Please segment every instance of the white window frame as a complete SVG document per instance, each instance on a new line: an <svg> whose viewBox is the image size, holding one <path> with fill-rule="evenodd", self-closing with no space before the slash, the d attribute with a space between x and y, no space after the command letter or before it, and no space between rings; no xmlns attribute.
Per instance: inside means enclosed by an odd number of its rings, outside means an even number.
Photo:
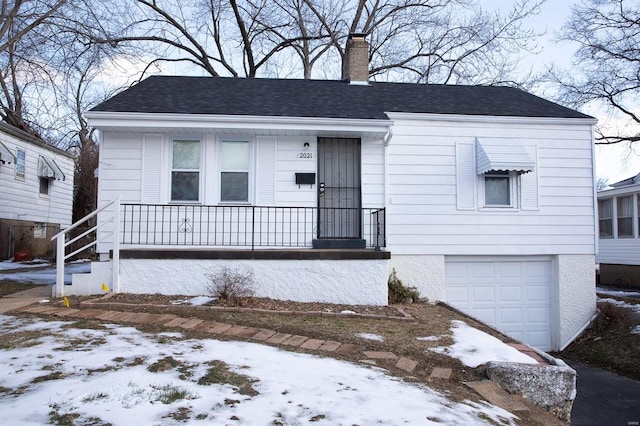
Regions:
<svg viewBox="0 0 640 426"><path fill-rule="evenodd" d="M634 238L636 234L634 225L635 219L635 198L634 194L630 194L626 195L620 195L615 198L616 207L615 211L616 219L616 231L615 235L619 238L624 239ZM631 207L631 214L628 216L621 216L620 205L621 200L626 198L630 199ZM620 230L620 219L627 219L630 223L630 230L628 235L621 235Z"/></svg>
<svg viewBox="0 0 640 426"><path fill-rule="evenodd" d="M254 174L253 169L253 148L254 144L250 138L223 138L219 140L218 150L219 156L218 165L219 169L217 174L219 203L227 205L251 205L253 201L253 178ZM243 201L227 200L223 200L222 195L222 174L226 172L234 172L247 173L247 199ZM247 169L225 169L223 166L223 147L225 143L246 143L248 147Z"/></svg>
<svg viewBox="0 0 640 426"><path fill-rule="evenodd" d="M489 210L493 211L500 210L510 211L517 210L519 205L518 182L518 174L514 171L508 171L507 173L495 171L490 171L481 175L480 176L480 190L479 192L480 200L479 204L482 210ZM509 205L501 205L487 204L486 199L486 179L492 177L508 177L509 199Z"/></svg>
<svg viewBox="0 0 640 426"><path fill-rule="evenodd" d="M38 178L38 190L39 196L44 197L48 197L50 194L52 179L40 176ZM42 192L44 182L47 182L44 185L46 188L46 192Z"/></svg>
<svg viewBox="0 0 640 426"><path fill-rule="evenodd" d="M24 181L26 174L26 151L20 148L16 148L16 160L14 176L16 180Z"/></svg>
<svg viewBox="0 0 640 426"><path fill-rule="evenodd" d="M204 144L202 138L200 137L187 136L181 137L176 136L169 139L169 156L168 154L169 170L168 181L169 183L167 196L170 204L201 204L203 197L203 178ZM173 172L198 172L198 195L197 200L176 200L172 198L173 188ZM173 155L174 143L182 141L198 142L200 151L199 154L199 161L197 169L180 169L174 168L173 161Z"/></svg>
<svg viewBox="0 0 640 426"><path fill-rule="evenodd" d="M613 217L614 209L614 198L608 198L604 199L598 199L598 237L601 239L613 239L616 234L617 221L614 221L614 215ZM611 216L605 217L603 218L601 215L600 202L606 202L610 203ZM611 235L603 236L602 233L602 224L601 226L603 220L606 220L610 222L611 231Z"/></svg>

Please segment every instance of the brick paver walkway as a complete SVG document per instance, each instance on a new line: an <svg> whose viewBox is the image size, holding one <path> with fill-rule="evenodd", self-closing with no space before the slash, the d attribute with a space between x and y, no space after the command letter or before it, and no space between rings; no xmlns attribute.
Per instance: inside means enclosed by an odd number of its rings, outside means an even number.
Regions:
<svg viewBox="0 0 640 426"><path fill-rule="evenodd" d="M220 336L230 338L242 338L272 345L295 347L309 351L326 352L348 355L353 355L359 352L363 354L366 362L373 365L377 361L391 361L391 365L407 373L411 373L418 367L418 362L409 358L399 356L391 352L362 351L356 345L349 343L344 344L336 341L317 339L305 336L280 333L274 330L255 328L203 320L196 318L187 318L174 314L157 314L107 310L94 308L82 309L77 309L44 305L32 305L24 307L19 307L13 311L33 314L84 319L93 319L118 323L135 324L149 324L172 328L179 328L187 330L199 330L215 336Z"/></svg>

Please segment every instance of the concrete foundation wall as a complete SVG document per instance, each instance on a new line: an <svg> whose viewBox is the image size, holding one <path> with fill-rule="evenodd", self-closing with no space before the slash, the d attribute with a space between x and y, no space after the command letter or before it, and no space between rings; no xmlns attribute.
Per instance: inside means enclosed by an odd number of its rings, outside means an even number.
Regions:
<svg viewBox="0 0 640 426"><path fill-rule="evenodd" d="M210 283L208 276L226 266L232 268L249 268L253 270L256 283L255 296L306 302L323 302L343 304L387 305L388 260L196 260L122 259L120 269L120 291L132 293L154 293L184 295L207 295L207 287Z"/></svg>
<svg viewBox="0 0 640 426"><path fill-rule="evenodd" d="M599 269L599 283L604 286L610 286L633 289L640 289L640 266L636 265L629 265L607 264L601 263Z"/></svg>
<svg viewBox="0 0 640 426"><path fill-rule="evenodd" d="M559 328L559 347L564 347L573 340L576 336L590 321L596 311L595 274L595 257L588 255L564 255L557 257L556 269L557 273L558 308L557 313Z"/></svg>

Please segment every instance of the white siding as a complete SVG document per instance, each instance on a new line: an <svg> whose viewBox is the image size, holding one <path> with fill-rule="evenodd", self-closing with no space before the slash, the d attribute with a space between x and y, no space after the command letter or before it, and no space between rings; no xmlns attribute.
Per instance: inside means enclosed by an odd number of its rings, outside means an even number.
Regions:
<svg viewBox="0 0 640 426"><path fill-rule="evenodd" d="M10 134L0 132L0 139L6 147L15 154L17 149L25 151L25 174L24 179L15 179L15 163L0 164L0 219L8 219L58 224L64 227L71 224L73 196L74 168L74 160L71 158L37 144L23 140ZM50 180L49 195L39 195L39 179L37 175L37 167L38 159L41 155L53 159L65 175L65 180Z"/></svg>
<svg viewBox="0 0 640 426"><path fill-rule="evenodd" d="M595 254L595 239L591 126L578 124L513 122L492 123L490 119L457 122L435 120L431 121L405 120L394 117L394 129L389 148L388 170L389 188L387 222L388 249L395 254L488 255ZM523 198L520 209L506 210L479 209L477 199L473 205L469 196L478 197L478 191L470 187L468 173L457 174L463 164L457 164L456 152L483 137L495 139L516 139L532 152L537 151L536 172L522 176L520 192ZM467 191L460 195L459 189L464 182ZM481 179L476 176L476 186Z"/></svg>
<svg viewBox="0 0 640 426"><path fill-rule="evenodd" d="M314 137L278 137L276 157L276 205L281 206L300 206L313 207L317 205L317 182L314 186L308 185L297 185L295 182L295 173L316 173L316 181L317 179L317 139ZM311 158L298 158L299 153L311 153ZM309 143L309 147L305 148L304 143Z"/></svg>
<svg viewBox="0 0 640 426"><path fill-rule="evenodd" d="M143 138L142 183L141 182L142 192L141 199L143 203L160 203L163 189L161 184L163 171L163 135L159 134L146 134Z"/></svg>
<svg viewBox="0 0 640 426"><path fill-rule="evenodd" d="M615 238L600 238L596 261L600 263L626 265L640 265L640 212L638 207L640 196L640 185L629 185L629 186L617 188L599 192L598 199L612 199L612 227ZM633 196L633 237L618 237L617 224L617 197Z"/></svg>
<svg viewBox="0 0 640 426"><path fill-rule="evenodd" d="M258 137L256 147L257 154L256 165L256 204L262 206L270 206L274 205L275 197L276 155L277 141L275 137Z"/></svg>
<svg viewBox="0 0 640 426"><path fill-rule="evenodd" d="M384 207L384 190L385 186L384 177L384 144L382 140L375 140L363 139L361 146L361 154L362 158L361 167L362 207L367 208L379 208Z"/></svg>

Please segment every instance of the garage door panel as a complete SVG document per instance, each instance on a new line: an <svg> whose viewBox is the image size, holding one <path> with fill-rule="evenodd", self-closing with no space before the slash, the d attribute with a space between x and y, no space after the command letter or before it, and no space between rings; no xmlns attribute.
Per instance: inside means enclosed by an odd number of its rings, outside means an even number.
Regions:
<svg viewBox="0 0 640 426"><path fill-rule="evenodd" d="M488 308L475 308L468 311L462 311L483 322L490 324L496 323L496 313L495 309L487 307Z"/></svg>
<svg viewBox="0 0 640 426"><path fill-rule="evenodd" d="M523 320L523 314L521 308L502 308L498 310L500 314L498 319L500 319L499 323L509 327L513 325L518 325L522 324Z"/></svg>
<svg viewBox="0 0 640 426"><path fill-rule="evenodd" d="M472 302L481 303L493 303L495 299L495 289L492 285L491 287L487 286L478 286L473 288L473 297Z"/></svg>
<svg viewBox="0 0 640 426"><path fill-rule="evenodd" d="M521 286L509 285L499 286L499 290L500 294L499 302L504 303L511 303L520 304L522 301L522 290Z"/></svg>
<svg viewBox="0 0 640 426"><path fill-rule="evenodd" d="M522 268L520 263L514 262L505 262L497 264L498 268L498 277L508 280L513 278L520 279L522 275Z"/></svg>
<svg viewBox="0 0 640 426"><path fill-rule="evenodd" d="M548 324L550 316L550 311L547 307L532 308L526 308L526 322L529 324L544 324L544 325Z"/></svg>
<svg viewBox="0 0 640 426"><path fill-rule="evenodd" d="M526 259L520 260L513 258L507 260L486 258L481 260L447 260L445 270L446 283L445 290L445 300L462 311L495 327L507 335L543 350L551 350L551 264L550 260Z"/></svg>

